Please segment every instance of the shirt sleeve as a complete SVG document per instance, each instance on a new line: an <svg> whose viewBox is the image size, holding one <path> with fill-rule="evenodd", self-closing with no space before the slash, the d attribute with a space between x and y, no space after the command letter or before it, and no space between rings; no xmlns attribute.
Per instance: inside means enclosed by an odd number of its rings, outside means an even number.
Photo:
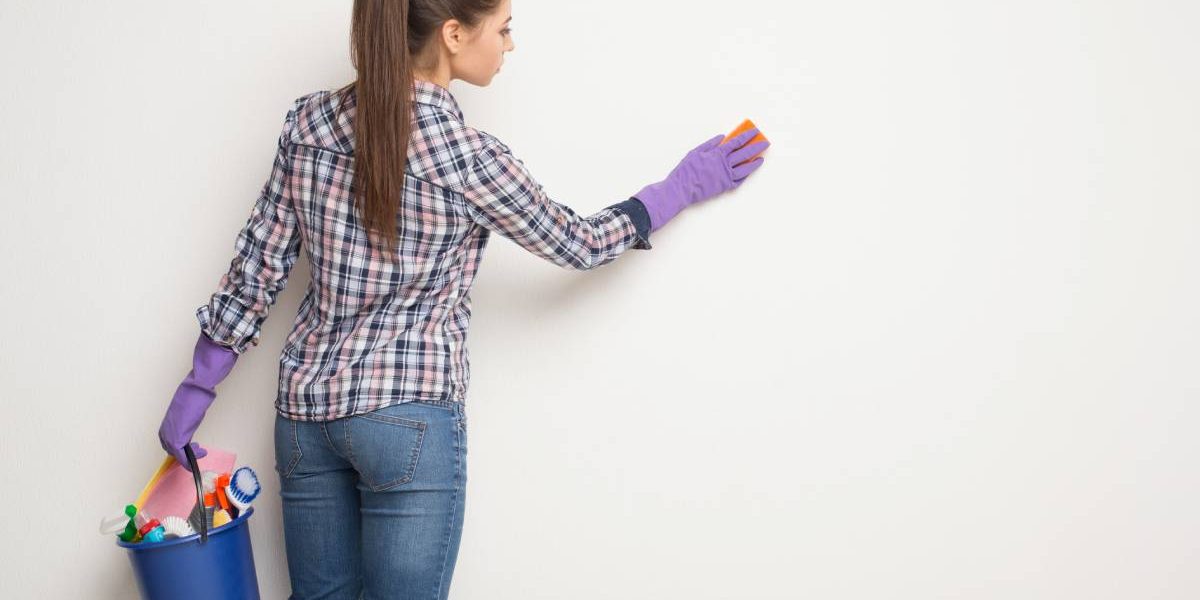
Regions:
<svg viewBox="0 0 1200 600"><path fill-rule="evenodd" d="M241 354L250 346L258 344L261 325L285 284L299 253L301 238L288 186L291 169L290 153L292 132L296 125L296 113L300 104L298 100L286 117L271 172L251 210L248 220L236 237L234 257L207 304L198 308L196 313L202 332L219 344Z"/></svg>
<svg viewBox="0 0 1200 600"><path fill-rule="evenodd" d="M465 177L463 194L467 213L473 221L512 240L528 251L565 269L588 270L605 265L630 248L651 249L646 234L640 234L630 213L637 209L620 204L607 207L586 218L572 209L551 199L529 172L523 161L515 157L506 145L493 138L476 156Z"/></svg>
<svg viewBox="0 0 1200 600"><path fill-rule="evenodd" d="M627 213L633 220L639 241L635 243L634 248L645 249L651 249L652 247L649 242L649 236L651 228L651 223L648 211L643 202L634 196L629 199L611 206Z"/></svg>

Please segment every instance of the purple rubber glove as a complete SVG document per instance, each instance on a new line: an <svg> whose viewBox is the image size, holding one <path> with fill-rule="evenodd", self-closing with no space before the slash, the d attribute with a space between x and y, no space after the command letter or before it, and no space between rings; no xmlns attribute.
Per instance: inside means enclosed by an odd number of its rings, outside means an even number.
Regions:
<svg viewBox="0 0 1200 600"><path fill-rule="evenodd" d="M228 348L217 344L202 332L195 346L192 370L178 387L161 424L159 431L160 442L165 451L176 459L186 470L191 471L183 447L190 444L197 459L206 456L207 451L190 440L216 396L215 386L226 377L236 362L238 355Z"/></svg>
<svg viewBox="0 0 1200 600"><path fill-rule="evenodd" d="M738 164L764 151L770 144L769 140L745 145L759 133L758 128L753 128L736 136L726 143L721 144L725 134L716 136L691 150L663 181L648 185L633 196L646 206L651 222L651 232L656 231L687 206L737 187L764 162L761 157L744 164Z"/></svg>

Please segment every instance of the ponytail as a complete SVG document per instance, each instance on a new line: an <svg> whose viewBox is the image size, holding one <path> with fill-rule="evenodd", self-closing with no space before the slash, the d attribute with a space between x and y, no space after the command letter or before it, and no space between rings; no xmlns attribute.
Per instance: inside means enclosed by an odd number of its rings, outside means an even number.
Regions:
<svg viewBox="0 0 1200 600"><path fill-rule="evenodd" d="M352 189L359 214L372 246L379 235L389 255L398 244L399 216L412 123L411 105L414 92L414 71L433 69L438 56L437 47L442 26L448 20L455 19L469 28L477 26L485 15L497 9L501 0L355 0L352 13L351 56L357 75L356 81L342 88L342 101L352 92L355 98L355 165Z"/></svg>
<svg viewBox="0 0 1200 600"><path fill-rule="evenodd" d="M355 133L355 163L352 187L357 207L368 234L381 235L385 250L392 254L398 241L398 225L396 221L403 192L406 161L411 131L411 99L413 79L408 37L408 0L355 0L353 10L352 41L352 58L358 76L353 85L356 102Z"/></svg>

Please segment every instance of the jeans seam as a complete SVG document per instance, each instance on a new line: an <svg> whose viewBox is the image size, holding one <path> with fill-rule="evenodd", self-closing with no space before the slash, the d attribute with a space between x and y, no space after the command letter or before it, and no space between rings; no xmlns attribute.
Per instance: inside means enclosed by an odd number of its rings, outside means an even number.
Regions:
<svg viewBox="0 0 1200 600"><path fill-rule="evenodd" d="M347 460L361 473L361 469L359 469L354 460L354 454L352 444L352 439L350 429L351 429L349 419L343 423L344 435L347 451Z"/></svg>
<svg viewBox="0 0 1200 600"><path fill-rule="evenodd" d="M355 415L355 417L384 423L404 426L416 429L423 429L425 424L421 421L388 415L366 413L358 415Z"/></svg>
<svg viewBox="0 0 1200 600"><path fill-rule="evenodd" d="M335 455L341 457L341 453L333 442L329 434L328 429L328 424L325 422L319 422L320 426L326 440L329 445L330 451Z"/></svg>
<svg viewBox="0 0 1200 600"><path fill-rule="evenodd" d="M440 400L423 399L419 400L412 400L408 402L427 405L453 410L456 405L460 405L461 403L456 401Z"/></svg>
<svg viewBox="0 0 1200 600"><path fill-rule="evenodd" d="M417 440L409 466L401 481L393 482L386 484L385 488L388 489L395 486L411 482L415 476L415 471L421 454L423 449L423 440L426 428L422 427L418 431Z"/></svg>
<svg viewBox="0 0 1200 600"><path fill-rule="evenodd" d="M289 420L292 430L292 441L295 451L292 459L288 467L284 477L290 477L294 471L303 455L302 451L299 444L298 435L298 422L293 420Z"/></svg>
<svg viewBox="0 0 1200 600"><path fill-rule="evenodd" d="M459 439L460 433L456 432L455 441L455 469L454 482L455 480L454 493L451 503L452 509L452 515L448 522L447 531L443 544L443 559L438 578L438 588L435 598L439 600L442 598L444 578L447 563L450 558L450 540L453 535L455 519L457 519L458 505L458 495L466 492L460 488L460 473L462 457L459 451Z"/></svg>

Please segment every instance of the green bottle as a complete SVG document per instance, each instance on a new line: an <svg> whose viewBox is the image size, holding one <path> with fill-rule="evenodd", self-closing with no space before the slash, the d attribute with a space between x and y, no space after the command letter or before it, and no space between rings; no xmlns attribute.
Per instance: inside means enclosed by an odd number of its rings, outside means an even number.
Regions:
<svg viewBox="0 0 1200 600"><path fill-rule="evenodd" d="M129 520L123 532L117 535L123 542L131 542L135 540L138 535L138 530L134 521L134 518L137 512L137 508L131 504L126 506L125 513L129 518Z"/></svg>

